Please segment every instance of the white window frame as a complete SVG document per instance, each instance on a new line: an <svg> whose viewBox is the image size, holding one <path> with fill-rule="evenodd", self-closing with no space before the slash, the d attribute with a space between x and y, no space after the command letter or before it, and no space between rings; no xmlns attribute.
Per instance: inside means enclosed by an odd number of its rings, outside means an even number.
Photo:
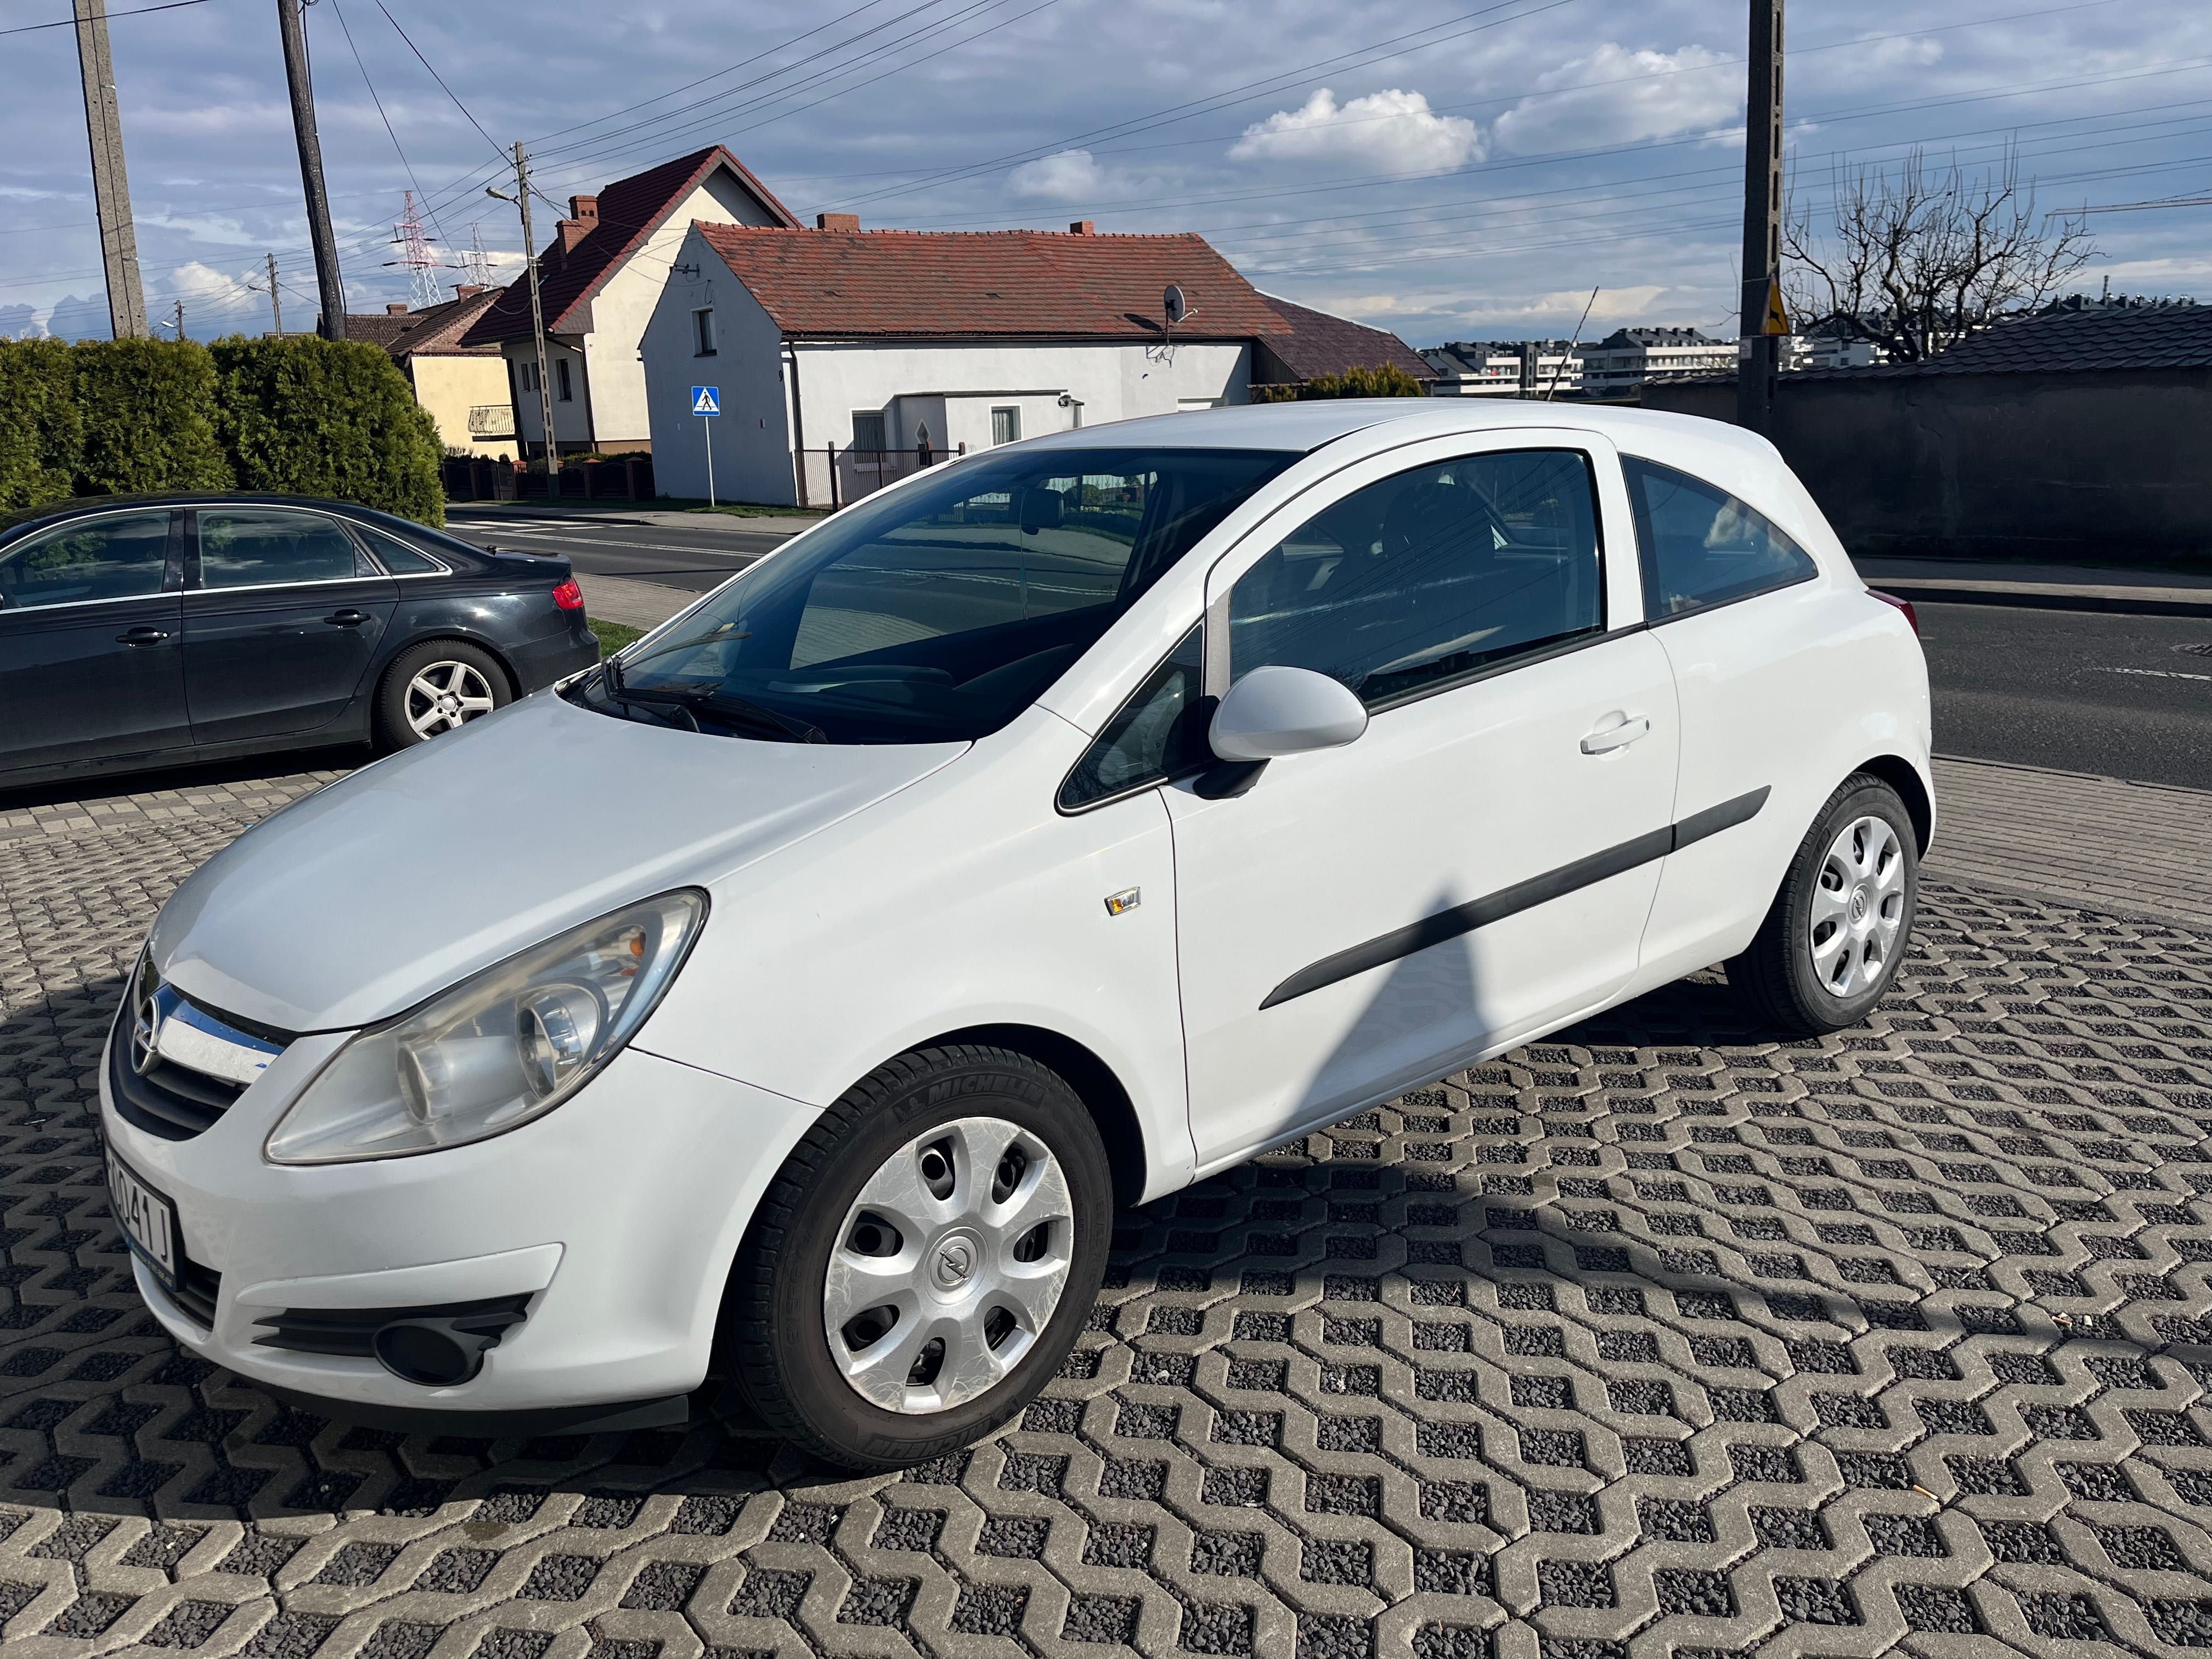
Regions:
<svg viewBox="0 0 2212 1659"><path fill-rule="evenodd" d="M718 356L714 307L709 306L694 309L691 313L694 324L695 357L709 357Z"/></svg>
<svg viewBox="0 0 2212 1659"><path fill-rule="evenodd" d="M1021 440L1020 410L1018 406L995 406L991 410L993 447L1018 442ZM999 435L1001 416L1006 417L1006 425L1009 435L1002 440Z"/></svg>

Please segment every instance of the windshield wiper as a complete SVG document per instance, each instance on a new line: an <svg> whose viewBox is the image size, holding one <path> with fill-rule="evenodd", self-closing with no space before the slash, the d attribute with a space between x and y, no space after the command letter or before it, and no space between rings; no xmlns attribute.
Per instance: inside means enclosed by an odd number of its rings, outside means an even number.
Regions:
<svg viewBox="0 0 2212 1659"><path fill-rule="evenodd" d="M722 691L720 686L628 688L618 680L609 695L618 701L651 708L662 706L684 711L688 716L697 710L724 718L733 716L754 727L799 743L826 744L830 739L823 729L732 692Z"/></svg>

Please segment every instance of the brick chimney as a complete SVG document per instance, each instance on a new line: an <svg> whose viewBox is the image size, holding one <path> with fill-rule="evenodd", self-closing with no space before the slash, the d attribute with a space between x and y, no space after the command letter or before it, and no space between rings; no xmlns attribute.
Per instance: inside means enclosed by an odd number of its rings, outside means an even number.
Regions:
<svg viewBox="0 0 2212 1659"><path fill-rule="evenodd" d="M556 222L562 252L571 251L599 222L598 199L596 195L574 195L570 198L570 216Z"/></svg>
<svg viewBox="0 0 2212 1659"><path fill-rule="evenodd" d="M860 218L856 214L823 212L817 214L817 229L826 231L858 232L860 228Z"/></svg>
<svg viewBox="0 0 2212 1659"><path fill-rule="evenodd" d="M1095 234L1095 221L1085 219L1070 222L1068 234L1080 235L1089 235Z"/></svg>
<svg viewBox="0 0 2212 1659"><path fill-rule="evenodd" d="M409 313L409 306L404 303L388 302L386 307L386 315L405 315Z"/></svg>
<svg viewBox="0 0 2212 1659"><path fill-rule="evenodd" d="M465 300L486 291L485 284L465 284L455 285L457 298Z"/></svg>

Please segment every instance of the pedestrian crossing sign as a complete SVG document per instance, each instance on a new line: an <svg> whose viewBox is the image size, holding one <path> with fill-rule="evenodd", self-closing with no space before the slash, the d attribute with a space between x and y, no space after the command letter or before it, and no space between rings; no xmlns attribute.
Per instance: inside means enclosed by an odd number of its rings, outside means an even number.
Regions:
<svg viewBox="0 0 2212 1659"><path fill-rule="evenodd" d="M694 386L691 389L691 411L695 416L711 416L719 415L719 388L712 386Z"/></svg>

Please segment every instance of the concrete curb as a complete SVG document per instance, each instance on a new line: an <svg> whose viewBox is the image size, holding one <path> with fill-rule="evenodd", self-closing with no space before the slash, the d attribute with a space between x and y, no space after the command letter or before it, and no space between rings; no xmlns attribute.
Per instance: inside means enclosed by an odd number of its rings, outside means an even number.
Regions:
<svg viewBox="0 0 2212 1659"><path fill-rule="evenodd" d="M2182 599L2153 592L2139 594L2124 590L2081 590L2039 585L1972 585L1867 577L1869 587L1913 603L1972 604L2081 611L2186 617L2212 617L2212 599Z"/></svg>

